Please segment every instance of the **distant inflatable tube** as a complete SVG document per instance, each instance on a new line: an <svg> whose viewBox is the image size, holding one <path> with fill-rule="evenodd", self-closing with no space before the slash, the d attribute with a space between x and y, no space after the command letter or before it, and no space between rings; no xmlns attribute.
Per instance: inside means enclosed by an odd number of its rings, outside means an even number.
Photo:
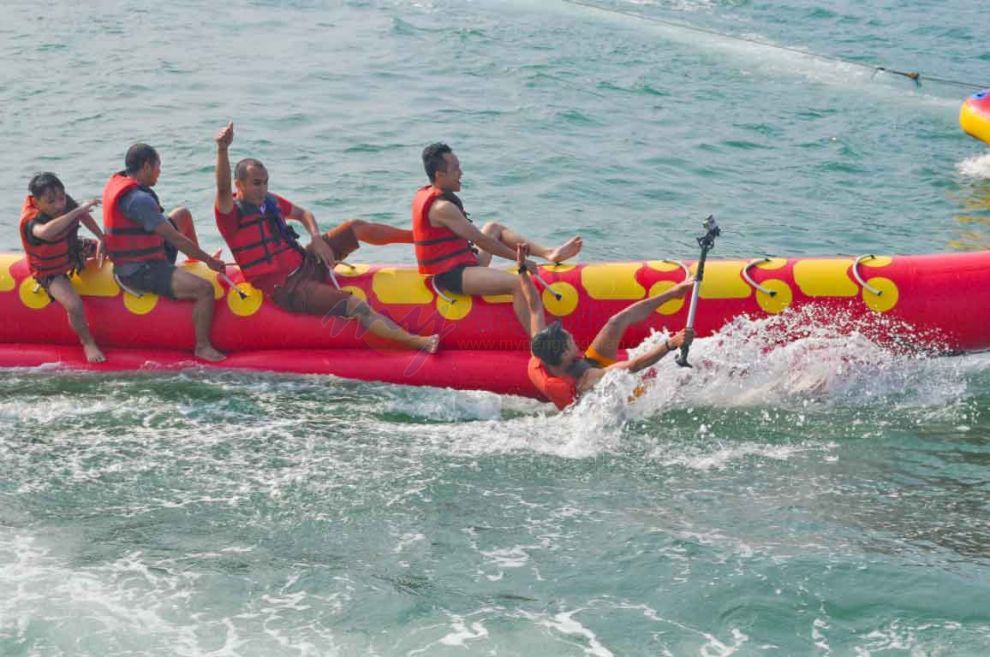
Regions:
<svg viewBox="0 0 990 657"><path fill-rule="evenodd" d="M960 111L959 120L962 130L972 137L990 145L990 89L986 89L972 95L964 101Z"/></svg>

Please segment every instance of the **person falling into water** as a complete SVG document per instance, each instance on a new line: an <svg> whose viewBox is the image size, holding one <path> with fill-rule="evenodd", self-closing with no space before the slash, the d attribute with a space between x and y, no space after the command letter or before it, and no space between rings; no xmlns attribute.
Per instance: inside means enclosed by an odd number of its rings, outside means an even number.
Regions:
<svg viewBox="0 0 990 657"><path fill-rule="evenodd" d="M669 300L685 296L692 288L693 279L689 278L659 295L636 302L609 318L586 350L580 349L571 334L557 320L549 326L545 325L542 302L524 266L519 266L519 276L528 311L532 356L528 364L528 377L539 392L561 410L572 404L582 394L593 388L609 370L623 370L634 373L650 367L667 354L693 341L694 329L683 329L662 343L631 359L619 361L617 357L620 342L626 330L632 325L649 320L658 308ZM521 255L518 259L521 265L524 261Z"/></svg>
<svg viewBox="0 0 990 657"><path fill-rule="evenodd" d="M335 264L359 248L359 242L378 245L412 242L412 231L360 220L349 220L321 235L313 213L268 191L269 173L260 161L252 158L243 159L236 164L234 177L235 193L232 188L228 149L234 138L234 125L230 123L217 133L216 190L215 217L219 231L229 246L245 278L255 287L261 290L278 305L289 312L325 316L333 315L356 319L363 328L378 336L411 348L433 353L438 349L439 335L422 336L409 333L390 319L374 310L365 302L331 285L328 278ZM286 219L300 222L310 236L310 243L305 249L298 243L296 233L286 225Z"/></svg>
<svg viewBox="0 0 990 657"><path fill-rule="evenodd" d="M461 189L462 170L458 159L447 144L435 143L426 147L422 154L423 165L430 183L417 191L412 204L412 226L416 256L420 273L432 276L435 286L457 294L474 295L512 294L514 312L524 330L528 330L528 313L520 279L508 272L488 267L494 255L511 260L515 259L517 245L527 243L529 252L555 264L578 255L582 247L581 236L576 236L554 248L548 248L527 240L521 235L498 223L488 222L479 230L468 218L457 192ZM527 267L535 272L535 265L527 260Z"/></svg>
<svg viewBox="0 0 990 657"><path fill-rule="evenodd" d="M214 309L214 288L210 281L176 267L175 260L179 250L192 259L199 260L218 273L226 271L223 262L207 254L199 247L190 211L179 207L166 216L157 196L152 189L161 174L161 159L153 147L139 143L131 146L125 156L125 170L114 174L107 183L103 195L103 217L108 254L114 264L115 275L126 289L138 292L151 292L168 298L194 301L192 317L195 331L195 356L208 361L221 361L226 357L213 347L209 337Z"/></svg>
<svg viewBox="0 0 990 657"><path fill-rule="evenodd" d="M104 248L104 235L89 211L101 201L94 199L78 204L66 194L64 185L54 173L44 172L33 176L28 185L29 195L24 199L19 226L19 231L32 276L51 298L59 303L66 311L70 325L80 339L87 361L93 363L105 362L105 357L92 337L85 314L82 299L72 286L68 276L83 269L87 258L94 257L102 264ZM97 237L97 241L78 237L78 229L81 222Z"/></svg>

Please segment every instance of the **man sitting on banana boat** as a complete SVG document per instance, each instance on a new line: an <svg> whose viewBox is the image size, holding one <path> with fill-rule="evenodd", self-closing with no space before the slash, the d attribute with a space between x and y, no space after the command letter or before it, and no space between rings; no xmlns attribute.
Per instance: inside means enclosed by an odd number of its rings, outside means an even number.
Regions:
<svg viewBox="0 0 990 657"><path fill-rule="evenodd" d="M363 328L375 335L410 348L435 354L439 344L439 334L423 336L410 333L360 299L331 285L333 266L359 248L359 242L378 245L413 242L412 232L387 225L350 219L322 235L312 212L268 191L269 176L266 167L256 158L241 159L234 168L235 193L231 184L231 169L228 150L234 138L234 127L232 122L219 131L215 139L217 146L215 215L218 228L246 279L281 307L289 312L322 316L340 316L357 320ZM286 223L288 219L303 224L310 237L310 244L304 248L298 243L296 233Z"/></svg>

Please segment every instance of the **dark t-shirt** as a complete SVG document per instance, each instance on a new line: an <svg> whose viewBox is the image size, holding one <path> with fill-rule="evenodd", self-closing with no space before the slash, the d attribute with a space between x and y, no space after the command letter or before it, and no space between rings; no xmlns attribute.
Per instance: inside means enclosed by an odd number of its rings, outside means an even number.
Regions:
<svg viewBox="0 0 990 657"><path fill-rule="evenodd" d="M117 201L118 205L123 214L149 232L153 232L156 228L167 220L156 197L142 189L134 189ZM143 263L125 263L120 265L115 265L115 272L120 276L130 276L143 267Z"/></svg>

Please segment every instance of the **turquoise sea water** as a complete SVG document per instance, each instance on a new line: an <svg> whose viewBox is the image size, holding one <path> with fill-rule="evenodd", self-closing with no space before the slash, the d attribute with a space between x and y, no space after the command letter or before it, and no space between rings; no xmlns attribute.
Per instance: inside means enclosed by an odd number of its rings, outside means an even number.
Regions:
<svg viewBox="0 0 990 657"><path fill-rule="evenodd" d="M617 378L561 417L531 400L308 377L237 373L91 375L39 370L0 372L0 655L986 655L990 644L990 357L939 358L893 356L857 336L838 337L822 326L790 346L763 349L774 322L741 322L695 346L696 370L662 368L658 384L633 408L622 403L633 382ZM984 10L963 0L810 3L689 0L602 2L615 13L566 2L392 1L127 4L109 0L92 3L5 3L0 33L0 251L15 251L17 211L31 173L52 168L78 199L97 195L132 141L148 141L163 154L162 200L192 208L205 246L222 244L211 220L213 135L230 118L238 125L232 157L257 156L269 165L273 189L314 210L324 228L351 215L404 226L412 192L423 180L418 151L438 138L455 146L464 167L464 201L476 218L504 220L542 242L585 236L584 260L693 257L699 221L713 211L726 229L715 256L917 253L983 248L990 242L990 168L985 147L960 133L955 118L969 88L906 78L695 30L700 28L816 54L975 83L990 83ZM360 251L356 260L412 262L403 246Z"/></svg>

